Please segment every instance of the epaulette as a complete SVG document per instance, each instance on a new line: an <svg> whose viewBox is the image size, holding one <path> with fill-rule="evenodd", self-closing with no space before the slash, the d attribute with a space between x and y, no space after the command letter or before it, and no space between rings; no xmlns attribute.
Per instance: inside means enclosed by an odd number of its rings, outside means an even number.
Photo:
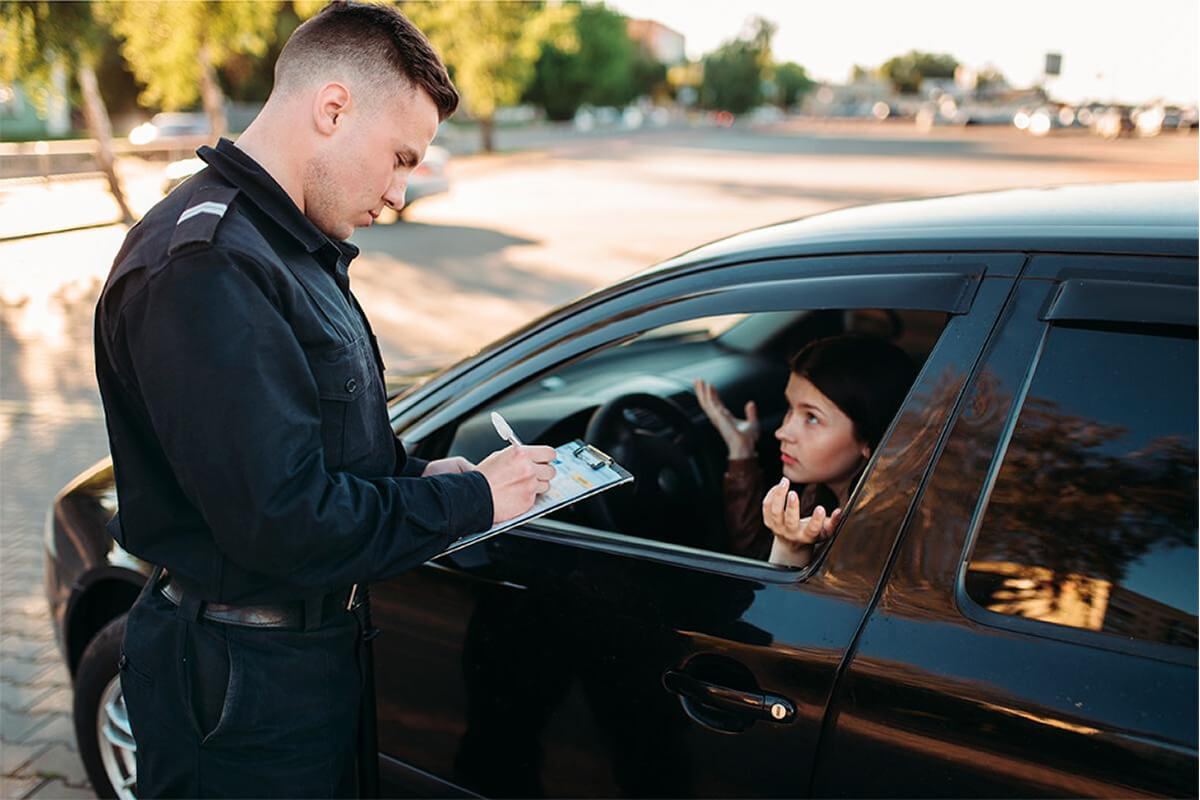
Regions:
<svg viewBox="0 0 1200 800"><path fill-rule="evenodd" d="M195 243L212 243L217 227L239 190L235 187L221 186L204 186L195 191L190 200L188 207L180 214L172 237L168 247L168 256L184 246Z"/></svg>

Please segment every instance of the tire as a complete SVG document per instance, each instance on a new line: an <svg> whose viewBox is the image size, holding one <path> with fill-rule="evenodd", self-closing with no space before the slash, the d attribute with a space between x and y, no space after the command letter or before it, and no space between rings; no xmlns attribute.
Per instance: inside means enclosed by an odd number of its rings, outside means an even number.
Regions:
<svg viewBox="0 0 1200 800"><path fill-rule="evenodd" d="M86 647L75 676L73 713L78 750L91 785L99 798L134 798L136 772L134 765L132 742L119 681L119 664L127 614L122 614L105 625ZM101 733L107 727L108 735Z"/></svg>

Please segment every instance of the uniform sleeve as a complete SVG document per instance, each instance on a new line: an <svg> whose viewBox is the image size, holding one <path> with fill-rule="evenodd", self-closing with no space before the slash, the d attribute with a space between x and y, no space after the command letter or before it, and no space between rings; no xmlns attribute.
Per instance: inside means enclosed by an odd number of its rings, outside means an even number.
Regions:
<svg viewBox="0 0 1200 800"><path fill-rule="evenodd" d="M478 472L421 478L390 476L366 478L326 469L322 444L319 393L305 355L287 322L268 298L271 288L257 265L234 254L208 249L182 254L152 277L144 290L121 309L123 338L152 427L184 493L206 520L222 552L239 566L307 588L388 579L431 557L457 537L486 528L492 521L491 493L485 477Z"/></svg>
<svg viewBox="0 0 1200 800"><path fill-rule="evenodd" d="M428 464L428 460L415 457L408 455L401 440L397 437L393 440L396 456L396 465L394 474L398 476L417 477L421 475Z"/></svg>

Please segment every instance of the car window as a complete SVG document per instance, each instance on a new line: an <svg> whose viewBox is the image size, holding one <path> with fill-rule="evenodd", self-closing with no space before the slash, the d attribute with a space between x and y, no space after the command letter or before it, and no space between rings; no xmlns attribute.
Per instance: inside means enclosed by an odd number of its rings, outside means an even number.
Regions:
<svg viewBox="0 0 1200 800"><path fill-rule="evenodd" d="M700 336L706 338L713 338L726 332L746 319L750 314L731 314L729 315L711 316L688 320L663 326L646 333L642 337Z"/></svg>
<svg viewBox="0 0 1200 800"><path fill-rule="evenodd" d="M563 364L514 389L493 406L460 422L449 451L476 461L499 444L490 422L490 410L499 410L524 441L558 445L579 438L599 447L635 475L634 483L554 512L548 519L584 528L766 562L771 549L771 535L761 524L761 497L781 476L780 444L775 435L787 412L788 358L811 340L848 333L892 343L910 359L914 376L935 345L950 316L942 312L865 309L823 309L699 317L653 328ZM692 387L696 378L710 383L731 413L743 418L747 401L755 402L760 427L753 459L741 465L735 479L746 497L735 496L725 475L730 466L727 445L703 411ZM734 342L726 339L739 328L747 333Z"/></svg>
<svg viewBox="0 0 1200 800"><path fill-rule="evenodd" d="M1197 643L1197 345L1195 330L1056 326L1051 327L992 490L968 566L964 587L970 599L993 612L1118 636L1195 647Z"/></svg>

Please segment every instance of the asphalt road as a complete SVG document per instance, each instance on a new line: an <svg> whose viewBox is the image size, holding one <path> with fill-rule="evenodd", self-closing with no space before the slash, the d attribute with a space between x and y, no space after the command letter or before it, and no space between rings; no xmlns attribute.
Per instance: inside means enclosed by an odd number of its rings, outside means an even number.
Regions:
<svg viewBox="0 0 1200 800"><path fill-rule="evenodd" d="M352 284L372 320L391 371L401 372L458 359L555 305L701 243L741 230L849 205L899 198L1012 187L1103 181L1197 179L1197 136L1177 135L1107 142L1080 132L1034 139L1008 128L935 129L924 135L907 123L792 122L757 128L673 128L625 133L574 134L559 130L499 131L500 155L462 157L452 163L453 192L414 204L408 222L359 230L352 239L363 251L351 270ZM74 750L68 676L58 664L41 595L40 536L43 511L61 485L106 453L106 438L94 380L91 346L91 310L125 228L103 224L114 218L114 206L98 179L0 182L0 742L3 797L90 797ZM146 208L157 199L161 166L131 160L122 164L135 208ZM38 231L90 225L68 233L28 236Z"/></svg>

